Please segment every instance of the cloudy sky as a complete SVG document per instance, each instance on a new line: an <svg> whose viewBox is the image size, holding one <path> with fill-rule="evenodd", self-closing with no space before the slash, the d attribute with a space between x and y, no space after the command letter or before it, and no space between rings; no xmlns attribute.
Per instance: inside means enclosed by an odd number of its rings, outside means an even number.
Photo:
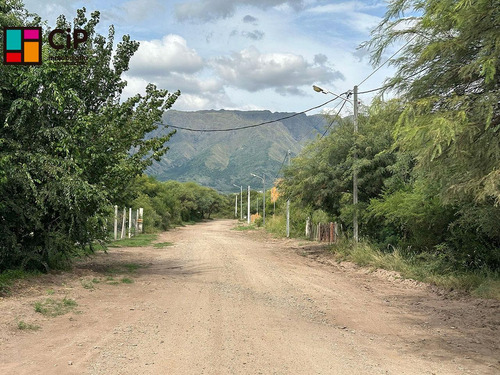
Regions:
<svg viewBox="0 0 500 375"><path fill-rule="evenodd" d="M25 0L27 9L38 14L52 26L60 13L72 20L78 8L85 6L88 12L98 9L101 13L100 33L106 35L109 25L115 25L117 40L126 33L142 44L131 62L131 67L124 77L129 83L124 95L130 96L138 92L142 93L147 83L151 82L170 91L181 90L182 95L173 107L179 110L226 109L264 109L283 112L298 112L317 105L333 97L314 92L311 87L315 84L336 93L345 92L358 84L373 71L367 51L357 49L360 43L370 38L370 31L378 24L386 9L386 1L376 0L340 1L322 0L175 0L170 1L152 0L92 0L88 1L68 0ZM362 91L380 87L387 76L392 74L391 68L383 67L360 87ZM367 104L372 97L365 95L360 99ZM330 110L337 103L331 103Z"/></svg>

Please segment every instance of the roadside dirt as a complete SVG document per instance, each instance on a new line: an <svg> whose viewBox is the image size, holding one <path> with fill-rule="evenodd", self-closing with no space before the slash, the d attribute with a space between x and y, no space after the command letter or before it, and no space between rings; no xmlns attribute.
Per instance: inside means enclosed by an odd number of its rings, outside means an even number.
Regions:
<svg viewBox="0 0 500 375"><path fill-rule="evenodd" d="M500 374L500 302L454 297L433 290L427 285L397 278L397 274L381 271L374 272L345 263L338 264L318 247L294 240L274 239L264 233L234 231L235 221L221 220L181 228L161 234L157 242L173 242L174 246L114 249L78 264L73 272L51 275L20 283L11 296L0 299L0 374L384 374ZM49 298L61 301L64 297L75 300L78 305L73 312L55 317L46 317L34 311L34 303ZM18 328L19 321L40 326L38 330Z"/></svg>

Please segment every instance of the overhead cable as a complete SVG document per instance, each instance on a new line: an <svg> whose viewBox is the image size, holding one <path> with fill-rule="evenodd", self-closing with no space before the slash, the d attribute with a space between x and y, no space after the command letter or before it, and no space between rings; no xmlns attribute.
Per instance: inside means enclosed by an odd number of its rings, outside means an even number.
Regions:
<svg viewBox="0 0 500 375"><path fill-rule="evenodd" d="M322 107L337 99L338 98L334 98L323 103L319 105L300 112L273 120L263 122L244 126L235 128L217 129L196 129L183 127L179 126L169 125L157 122L156 124L165 125L171 128L176 129L194 132L224 132L241 130L251 128L257 127L265 125L295 117L299 115L304 114L311 111Z"/></svg>

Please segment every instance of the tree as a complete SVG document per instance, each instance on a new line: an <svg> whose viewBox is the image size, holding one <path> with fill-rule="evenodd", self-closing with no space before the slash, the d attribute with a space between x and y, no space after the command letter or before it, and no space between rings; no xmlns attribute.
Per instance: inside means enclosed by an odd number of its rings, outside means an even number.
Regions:
<svg viewBox="0 0 500 375"><path fill-rule="evenodd" d="M408 178L403 171L391 171L391 167L397 162L397 152L392 149L393 141L392 133L395 122L402 110L401 104L397 99L386 103L376 100L370 108L364 108L359 115L359 134L355 137L351 118L338 119L335 126L328 135L313 142L306 146L299 156L293 159L291 167L285 169L285 177L280 184L285 196L290 196L292 200L301 202L302 207L312 212L320 209L332 215L347 228L351 227L353 217L352 188L353 163L356 162L358 170L359 200L362 215L360 220L364 228L362 232L365 236L376 233L379 227L370 221L370 217L366 215L366 209L371 199L379 196L385 187L386 180L396 174L403 179ZM356 145L357 157L353 159L354 145Z"/></svg>
<svg viewBox="0 0 500 375"><path fill-rule="evenodd" d="M387 87L394 89L401 94L407 103L401 116L395 133L400 146L415 153L420 167L435 179L440 181L442 198L449 200L471 201L500 205L500 32L500 3L496 0L395 0L390 3L385 18L374 32L371 40L363 45L372 49L372 61L378 64L389 45L402 40L407 43L400 56L391 63L397 67L397 74L387 82Z"/></svg>
<svg viewBox="0 0 500 375"><path fill-rule="evenodd" d="M57 28L78 28L87 30L89 40L75 49L52 50L47 42L48 30L44 36L43 64L39 66L3 66L0 81L0 161L4 171L0 178L0 235L0 271L9 267L48 268L67 258L78 249L92 249L92 242L106 238L104 221L109 207L126 199L127 186L155 159L159 159L168 149L165 144L173 133L144 140L145 135L156 129L164 111L171 107L180 93L171 94L152 85L147 86L145 96L138 95L122 101L120 96L127 83L120 77L128 68L130 59L140 45L125 35L113 50L114 30L111 26L107 38L96 33L95 29L99 21L99 12L92 13L90 19L86 19L86 10L79 10L72 25L62 16L57 19ZM1 5L0 26L13 26L12 16L17 15L15 25L40 25L40 18L30 18L18 1L3 1ZM48 58L50 55L68 59L76 56L86 60L84 64L78 65L61 64Z"/></svg>
<svg viewBox="0 0 500 375"><path fill-rule="evenodd" d="M372 59L375 64L380 62L384 53L391 44L401 41L405 42L402 52L392 63L397 69L396 75L387 81L387 88L396 90L405 102L405 108L398 119L394 133L397 146L414 156L417 162L415 176L422 178L435 188L442 204L452 208L454 219L447 224L446 246L467 266L481 267L485 265L495 268L500 265L500 232L497 225L500 215L500 35L500 3L496 0L395 0L390 3L385 17L365 46L372 49Z"/></svg>

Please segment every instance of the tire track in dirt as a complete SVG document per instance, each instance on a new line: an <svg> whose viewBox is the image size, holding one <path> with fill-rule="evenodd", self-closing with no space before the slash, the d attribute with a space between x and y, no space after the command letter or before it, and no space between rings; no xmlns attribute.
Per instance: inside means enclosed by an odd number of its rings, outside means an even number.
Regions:
<svg viewBox="0 0 500 375"><path fill-rule="evenodd" d="M152 247L115 249L78 264L73 273L46 276L35 281L23 282L14 295L0 299L0 373L13 374L376 374L499 374L499 303L494 301L449 298L422 284L394 279L393 275L382 271L372 272L344 263L338 264L326 254L292 240L276 240L261 232L252 233L233 231L235 221L219 220L162 233L157 242L173 242L174 246L158 249ZM45 318L34 312L32 304L47 296L47 290L52 290L54 298L68 297L78 301L77 312L53 318ZM130 276L134 284L106 284L106 271L127 264L142 265ZM40 331L19 331L15 323L21 319L41 326ZM102 281L85 290L82 281L94 278Z"/></svg>

